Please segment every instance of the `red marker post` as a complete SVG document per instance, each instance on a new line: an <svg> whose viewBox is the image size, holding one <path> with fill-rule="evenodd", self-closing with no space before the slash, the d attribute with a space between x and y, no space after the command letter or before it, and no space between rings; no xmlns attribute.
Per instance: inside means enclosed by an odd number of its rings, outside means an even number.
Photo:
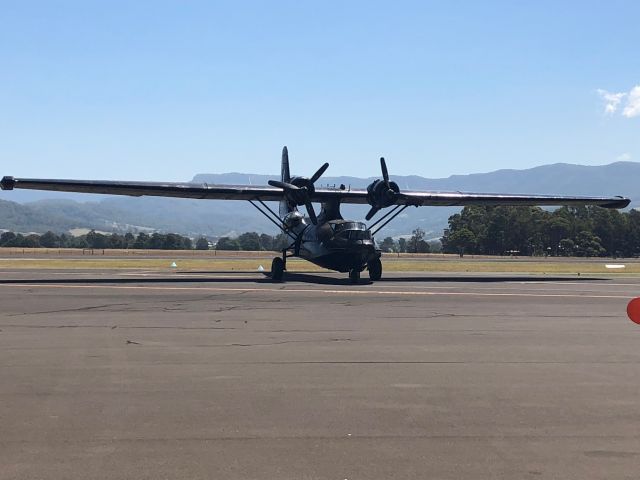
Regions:
<svg viewBox="0 0 640 480"><path fill-rule="evenodd" d="M633 299L628 303L627 308L627 314L630 319L635 323L640 324L640 297L638 297Z"/></svg>

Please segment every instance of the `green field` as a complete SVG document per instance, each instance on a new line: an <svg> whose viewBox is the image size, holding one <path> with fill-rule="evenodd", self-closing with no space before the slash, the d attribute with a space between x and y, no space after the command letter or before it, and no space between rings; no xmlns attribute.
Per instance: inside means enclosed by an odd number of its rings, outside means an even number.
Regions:
<svg viewBox="0 0 640 480"><path fill-rule="evenodd" d="M156 270L160 272L169 270L192 271L256 271L260 265L269 271L274 252L220 252L166 251L101 251L92 253L76 251L35 249L23 251L0 249L0 270L15 269L109 269ZM480 257L466 258L450 255L400 255L390 254L383 256L384 270L394 272L427 272L514 273L557 274L640 274L640 262L635 259L596 259ZM303 272L325 271L308 262L297 259L288 259L288 270ZM606 264L623 264L626 268L608 269ZM171 268L171 262L176 262L178 268Z"/></svg>

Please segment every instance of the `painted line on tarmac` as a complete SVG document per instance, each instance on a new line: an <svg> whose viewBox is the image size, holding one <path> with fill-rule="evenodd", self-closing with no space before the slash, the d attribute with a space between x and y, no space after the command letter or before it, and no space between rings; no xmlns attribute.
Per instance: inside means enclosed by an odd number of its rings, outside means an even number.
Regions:
<svg viewBox="0 0 640 480"><path fill-rule="evenodd" d="M629 299L630 295L595 295L561 294L513 293L450 292L402 291L380 290L358 290L348 289L340 290L301 288L260 288L248 287L244 288L236 287L223 288L219 287L174 287L148 286L90 285L35 284L0 284L0 287L8 287L54 289L102 289L125 290L171 291L216 292L226 292L245 293L249 292L262 293L308 293L342 295L360 295L421 296L465 296L488 297L528 297L551 298L578 298L601 299Z"/></svg>
<svg viewBox="0 0 640 480"><path fill-rule="evenodd" d="M518 282L504 282L504 286L498 287L472 286L468 284L443 286L439 285L432 285L426 286L413 284L411 288L423 290L426 289L441 289L464 288L471 290L486 291L494 291L498 290L503 292L515 289L506 287L523 286ZM640 290L640 284L622 285L604 284L600 285L588 283L589 286L597 287L629 287L616 289L616 293L623 293L623 291L631 291L630 296L637 296L637 292L633 292L633 289ZM544 292L548 291L557 292L563 290L574 293L577 289L569 288L553 288L550 286L550 288L536 288L536 292ZM579 291L585 293L603 293L607 290L603 288L597 289L580 289ZM530 284L539 286L556 285L550 282L530 282ZM406 288L406 286L396 285L385 285L385 288L391 289L400 288ZM569 284L572 285L587 286L584 284ZM556 286L560 287L564 284L560 282Z"/></svg>

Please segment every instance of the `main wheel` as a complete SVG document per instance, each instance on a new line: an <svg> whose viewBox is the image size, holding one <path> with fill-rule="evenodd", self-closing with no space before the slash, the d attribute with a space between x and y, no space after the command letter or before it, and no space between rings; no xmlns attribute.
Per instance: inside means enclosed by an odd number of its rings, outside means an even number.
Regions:
<svg viewBox="0 0 640 480"><path fill-rule="evenodd" d="M284 272L284 261L279 257L275 257L272 262L271 269L271 275L272 281L276 282L280 282L283 280Z"/></svg>
<svg viewBox="0 0 640 480"><path fill-rule="evenodd" d="M382 273L382 264L380 258L373 259L368 264L369 277L371 281L377 281L381 279Z"/></svg>
<svg viewBox="0 0 640 480"><path fill-rule="evenodd" d="M352 284L356 284L360 282L360 270L356 269L351 269L349 272L349 277L350 281Z"/></svg>

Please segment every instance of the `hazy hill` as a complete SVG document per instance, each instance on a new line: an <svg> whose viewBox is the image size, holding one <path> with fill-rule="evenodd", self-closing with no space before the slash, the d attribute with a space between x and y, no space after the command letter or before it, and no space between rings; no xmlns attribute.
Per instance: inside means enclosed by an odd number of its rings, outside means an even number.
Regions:
<svg viewBox="0 0 640 480"><path fill-rule="evenodd" d="M0 229L42 232L47 230L64 231L74 228L91 228L122 231L141 229L155 229L191 235L204 234L218 236L253 230L272 233L275 228L246 202L232 202L158 198L140 198L16 190L0 193ZM483 174L457 175L439 179L430 179L418 176L392 176L402 189L451 191L594 195L624 195L632 198L632 206L639 206L638 179L640 175L640 162L617 162L602 166L585 166L565 164L554 164L523 170L501 170ZM439 236L449 217L457 208L410 208L386 228L382 235L399 235L409 233L419 225L433 236ZM210 184L266 184L268 180L279 176L228 173L224 174L198 174L193 178L193 182L206 182ZM368 185L374 178L336 177L323 177L319 183L332 185L343 183L356 188ZM353 218L363 218L368 208L360 206L343 206L343 215Z"/></svg>

